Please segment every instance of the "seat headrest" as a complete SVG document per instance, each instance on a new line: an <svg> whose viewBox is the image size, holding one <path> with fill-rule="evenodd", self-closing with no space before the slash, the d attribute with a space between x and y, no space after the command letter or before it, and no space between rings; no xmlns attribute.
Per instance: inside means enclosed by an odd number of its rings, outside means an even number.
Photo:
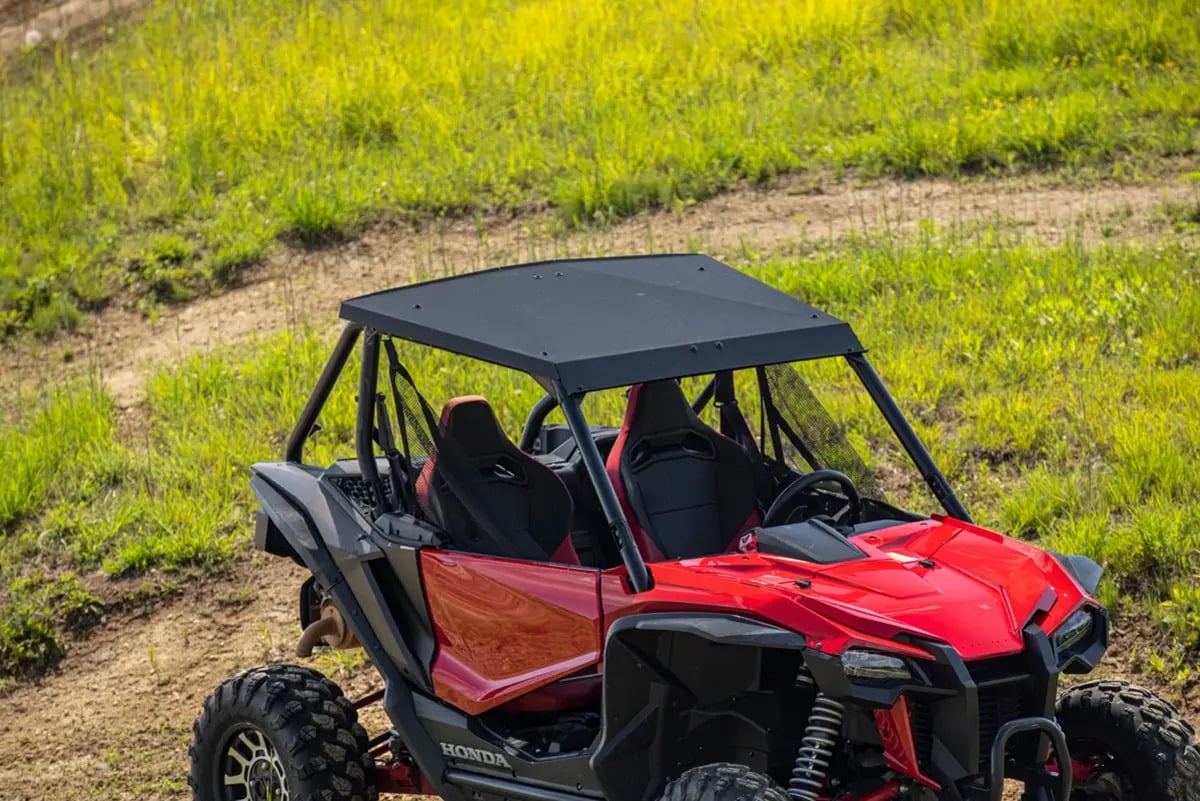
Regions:
<svg viewBox="0 0 1200 801"><path fill-rule="evenodd" d="M442 435L453 439L466 455L473 456L499 453L513 448L488 401L480 396L473 395L454 398L446 402L442 410L440 424Z"/></svg>
<svg viewBox="0 0 1200 801"><path fill-rule="evenodd" d="M629 410L632 417L628 422L634 427L642 421L652 424L656 429L664 430L689 427L697 418L681 386L677 381L669 379L635 385L630 391Z"/></svg>

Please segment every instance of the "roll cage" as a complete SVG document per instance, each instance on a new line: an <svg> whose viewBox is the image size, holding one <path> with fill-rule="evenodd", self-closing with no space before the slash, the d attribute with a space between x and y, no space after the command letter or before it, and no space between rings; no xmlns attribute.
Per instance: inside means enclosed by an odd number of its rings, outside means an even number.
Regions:
<svg viewBox="0 0 1200 801"><path fill-rule="evenodd" d="M371 487L376 500L375 517L385 513L410 514L415 512L398 492L387 492L375 448L380 444L387 458L393 436L385 405L379 402L378 384L382 359L396 359L394 350L385 358L382 342L392 334L352 321L343 331L313 389L288 440L285 460L295 463L303 462L303 447L356 345L362 342L355 435L356 458L364 481ZM652 588L654 579L636 544L599 450L580 404L587 390L569 391L558 377L548 381L535 375L548 391L534 404L521 434L519 446L526 451L532 450L537 433L550 413L560 408L599 503L611 536L627 572L629 587L637 593ZM969 523L969 515L864 354L855 352L840 356L846 360L946 513ZM767 425L761 435L770 436L778 454L785 439L804 456L814 470L820 466L796 434L788 429L774 409L763 366L755 367ZM715 401L719 406L728 404L733 387L720 379L727 371L716 371L693 401L693 409L699 411ZM393 461L390 470L412 470L411 461L402 467ZM395 410L403 428L403 413Z"/></svg>

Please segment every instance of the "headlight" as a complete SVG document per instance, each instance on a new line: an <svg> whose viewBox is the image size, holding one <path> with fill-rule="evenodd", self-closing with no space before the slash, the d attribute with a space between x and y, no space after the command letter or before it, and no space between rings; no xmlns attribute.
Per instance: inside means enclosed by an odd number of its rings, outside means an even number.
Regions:
<svg viewBox="0 0 1200 801"><path fill-rule="evenodd" d="M1083 608L1072 615L1053 633L1053 641L1056 652L1061 653L1077 644L1091 632L1094 624L1093 615L1089 609Z"/></svg>
<svg viewBox="0 0 1200 801"><path fill-rule="evenodd" d="M849 677L863 679L906 680L911 678L911 673L903 660L897 657L881 653L864 650L848 650L841 657L845 674Z"/></svg>

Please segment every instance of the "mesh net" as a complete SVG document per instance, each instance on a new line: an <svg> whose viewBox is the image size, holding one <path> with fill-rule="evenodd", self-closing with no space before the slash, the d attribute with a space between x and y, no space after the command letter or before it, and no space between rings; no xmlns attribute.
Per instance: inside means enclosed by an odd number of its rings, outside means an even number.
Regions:
<svg viewBox="0 0 1200 801"><path fill-rule="evenodd" d="M791 364L779 364L764 368L770 399L782 424L781 441L784 453L777 455L782 462L798 465L807 464L813 469L832 469L842 472L852 480L863 496L884 500L884 495L874 472L867 466L848 440L844 431L821 404L807 384ZM788 429L794 434L801 447L796 446L787 434Z"/></svg>
<svg viewBox="0 0 1200 801"><path fill-rule="evenodd" d="M388 354L389 403L398 407L394 411L396 424L394 433L397 448L408 457L401 462L409 470L407 489L402 492L408 511L418 517L426 519L453 535L453 547L461 550L531 559L544 558L544 551L527 530L529 521L520 519L504 503L503 484L521 482L521 467L493 457L468 454L458 442L439 434L439 420L392 349L385 343ZM436 471L428 468L436 462Z"/></svg>

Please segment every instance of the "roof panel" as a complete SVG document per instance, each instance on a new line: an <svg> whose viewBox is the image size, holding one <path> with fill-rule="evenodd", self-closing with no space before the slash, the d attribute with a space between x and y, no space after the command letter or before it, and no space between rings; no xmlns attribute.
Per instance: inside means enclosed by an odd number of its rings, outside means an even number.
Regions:
<svg viewBox="0 0 1200 801"><path fill-rule="evenodd" d="M506 267L396 288L344 301L340 316L393 335L550 378L559 378L570 391L590 390L653 379L856 352L863 349L849 325L709 257L687 254L552 261Z"/></svg>

